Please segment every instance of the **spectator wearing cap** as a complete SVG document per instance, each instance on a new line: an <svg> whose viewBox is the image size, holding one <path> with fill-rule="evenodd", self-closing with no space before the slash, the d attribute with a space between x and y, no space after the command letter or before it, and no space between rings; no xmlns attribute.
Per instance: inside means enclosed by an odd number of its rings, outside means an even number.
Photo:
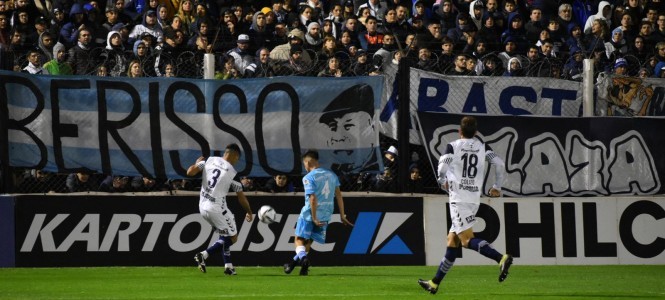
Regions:
<svg viewBox="0 0 665 300"><path fill-rule="evenodd" d="M72 75L73 73L71 66L65 61L66 55L66 50L64 45L58 42L53 47L53 52L52 54L54 58L45 64L44 64L43 68L47 70L51 75Z"/></svg>
<svg viewBox="0 0 665 300"><path fill-rule="evenodd" d="M156 38L157 43L162 43L164 38L163 30L159 25L157 21L157 16L155 10L148 10L143 16L142 23L134 26L129 35L129 41L132 45L143 33L148 33Z"/></svg>
<svg viewBox="0 0 665 300"><path fill-rule="evenodd" d="M32 31L27 35L26 40L29 43L34 45L39 43L39 39L42 34L46 32L48 32L48 25L49 23L46 18L42 16L38 16L35 20L34 22ZM48 56L49 58L50 56L50 52Z"/></svg>
<svg viewBox="0 0 665 300"><path fill-rule="evenodd" d="M61 29L66 23L66 16L64 11L61 7L56 5L53 9L52 12L52 18L50 21L49 28L49 32L57 39L59 39Z"/></svg>
<svg viewBox="0 0 665 300"><path fill-rule="evenodd" d="M118 17L118 10L112 5L110 5L105 8L105 18L101 26L97 26L94 32L95 39L94 40L94 45L105 46L106 42L106 38L109 32L113 30L113 27L120 23Z"/></svg>
<svg viewBox="0 0 665 300"><path fill-rule="evenodd" d="M485 11L483 0L474 0L470 3L469 8L469 13L470 19L476 26L476 28L481 28L482 22L482 17Z"/></svg>
<svg viewBox="0 0 665 300"><path fill-rule="evenodd" d="M374 65L372 60L370 60L367 51L361 48L360 48L355 52L355 57L356 61L352 68L352 73L356 76L368 76L379 75L379 66Z"/></svg>
<svg viewBox="0 0 665 300"><path fill-rule="evenodd" d="M623 33L620 27L616 27L612 32L610 40L607 42L605 42L606 53L609 58L617 58L625 56L628 52L628 44L624 38Z"/></svg>
<svg viewBox="0 0 665 300"><path fill-rule="evenodd" d="M317 22L310 22L307 26L307 30L304 41L303 46L304 50L311 50L315 52L321 49L323 42L323 37L321 33L321 25Z"/></svg>
<svg viewBox="0 0 665 300"><path fill-rule="evenodd" d="M91 57L91 51L92 31L86 28L82 28L81 30L78 30L77 41L75 45L69 49L68 56L68 63L71 65L75 75L87 75L92 74L96 66L96 58Z"/></svg>
<svg viewBox="0 0 665 300"><path fill-rule="evenodd" d="M624 58L617 58L614 64L613 71L615 75L628 75L627 69L628 67L628 63L626 59Z"/></svg>
<svg viewBox="0 0 665 300"><path fill-rule="evenodd" d="M226 54L234 58L235 67L240 73L241 77L244 76L245 70L247 68L254 64L254 56L250 51L251 43L249 35L245 34L239 34L237 41L237 47L234 48L226 52Z"/></svg>
<svg viewBox="0 0 665 300"><path fill-rule="evenodd" d="M527 48L529 44L526 36L526 32L523 25L523 18L519 13L515 12L516 13L511 13L508 17L507 28L502 34L501 39L504 43L510 36L513 40L517 47L516 51L519 53L525 53Z"/></svg>
<svg viewBox="0 0 665 300"><path fill-rule="evenodd" d="M288 43L281 45L275 47L270 53L270 58L277 63L287 61L291 58L289 51L290 52L291 47L297 45L302 46L304 42L304 32L299 29L294 29L289 32L288 39ZM307 52L302 52L300 58L303 62L303 63L308 65L311 63L312 59Z"/></svg>
<svg viewBox="0 0 665 300"><path fill-rule="evenodd" d="M278 74L282 75L286 75L303 76L308 75L309 70L308 69L309 65L304 62L302 58L302 54L306 53L303 48L301 44L293 44L289 49L289 56L288 60L282 60L277 62L276 69Z"/></svg>

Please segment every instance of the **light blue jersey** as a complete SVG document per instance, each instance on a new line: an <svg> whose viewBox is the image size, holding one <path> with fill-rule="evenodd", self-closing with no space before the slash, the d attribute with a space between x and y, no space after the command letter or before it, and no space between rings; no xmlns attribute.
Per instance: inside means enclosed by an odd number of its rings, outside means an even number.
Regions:
<svg viewBox="0 0 665 300"><path fill-rule="evenodd" d="M340 186L339 178L330 170L322 168L316 168L303 177L303 183L305 194L305 204L300 213L300 217L307 221L311 222L312 220L309 199L309 195L314 194L316 195L318 207L316 209L317 214L317 219L322 222L329 222L334 209L335 189Z"/></svg>

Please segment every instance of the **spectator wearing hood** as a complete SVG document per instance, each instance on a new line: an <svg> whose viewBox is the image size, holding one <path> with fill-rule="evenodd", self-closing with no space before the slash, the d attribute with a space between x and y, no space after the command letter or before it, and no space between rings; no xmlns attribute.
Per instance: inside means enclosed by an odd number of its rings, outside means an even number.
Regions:
<svg viewBox="0 0 665 300"><path fill-rule="evenodd" d="M38 38L37 48L41 55L41 60L40 64L42 65L54 58L53 53L53 47L57 40L48 32L42 32Z"/></svg>
<svg viewBox="0 0 665 300"><path fill-rule="evenodd" d="M460 52L466 47L467 43L467 33L471 31L477 31L474 24L470 19L469 15L465 13L459 13L457 16L457 24L455 28L451 29L447 32L447 36L453 41L454 45L454 52Z"/></svg>
<svg viewBox="0 0 665 300"><path fill-rule="evenodd" d="M434 4L433 9L433 13L432 17L434 21L436 21L442 25L442 31L444 35L447 35L448 31L456 27L456 19L458 11L453 4L451 0L444 0Z"/></svg>
<svg viewBox="0 0 665 300"><path fill-rule="evenodd" d="M504 44L509 37L513 39L517 47L516 51L519 53L525 53L527 48L529 44L526 36L526 32L524 28L522 16L518 13L514 12L508 16L507 28L502 34L501 39Z"/></svg>
<svg viewBox="0 0 665 300"><path fill-rule="evenodd" d="M598 5L598 11L596 14L589 16L585 23L584 28L584 32L587 36L592 33L593 22L598 19L606 20L607 26L611 26L611 18L612 9L610 3L606 1L601 1Z"/></svg>
<svg viewBox="0 0 665 300"><path fill-rule="evenodd" d="M53 47L53 52L52 54L54 58L45 64L44 64L43 68L47 70L49 74L54 75L73 75L72 67L66 62L66 50L64 45L60 43L56 43Z"/></svg>
<svg viewBox="0 0 665 300"><path fill-rule="evenodd" d="M503 76L512 77L520 77L524 76L524 74L521 63L519 59L515 57L513 57L509 59L508 63L508 67L504 73Z"/></svg>
<svg viewBox="0 0 665 300"><path fill-rule="evenodd" d="M482 0L474 0L470 3L469 8L469 12L470 20L475 24L476 28L481 28L482 24L482 18L485 11L485 8Z"/></svg>
<svg viewBox="0 0 665 300"><path fill-rule="evenodd" d="M277 63L290 60L290 54L290 48L293 46L298 45L302 47L305 37L304 32L299 29L294 29L289 32L288 37L288 43L276 46L270 53L270 59ZM302 52L300 59L306 64L311 64L312 59L307 52Z"/></svg>
<svg viewBox="0 0 665 300"><path fill-rule="evenodd" d="M159 25L157 21L157 13L153 10L149 10L144 13L142 20L142 23L135 26L134 27L129 35L129 43L132 44L138 39L140 38L142 34L147 32L151 35L157 39L157 43L162 43L164 38L162 29Z"/></svg>
<svg viewBox="0 0 665 300"><path fill-rule="evenodd" d="M271 43L271 33L268 29L266 21L266 14L261 11L257 11L259 12L254 13L252 19L252 23L249 28L248 35L252 43L250 47L250 51L255 51L268 45Z"/></svg>
<svg viewBox="0 0 665 300"><path fill-rule="evenodd" d="M625 56L628 52L629 47L626 41L623 36L623 32L619 26L612 31L611 37L609 41L605 43L606 53L609 58L619 58Z"/></svg>
<svg viewBox="0 0 665 300"><path fill-rule="evenodd" d="M581 49L576 47L572 47L569 52L570 52L570 56L568 60L564 66L562 73L562 78L570 80L581 81L582 79L583 66L584 54Z"/></svg>
<svg viewBox="0 0 665 300"><path fill-rule="evenodd" d="M128 61L124 53L125 49L119 32L115 31L110 31L107 36L107 43L103 53L102 52L101 57L104 61L106 66L107 66L109 75L113 77L119 77L124 76L127 71L127 65Z"/></svg>
<svg viewBox="0 0 665 300"><path fill-rule="evenodd" d="M586 47L585 39L583 33L581 26L574 22L570 22L568 26L568 38L566 41L567 50L568 48L570 53L572 48L576 48L582 51L585 51Z"/></svg>
<svg viewBox="0 0 665 300"><path fill-rule="evenodd" d="M476 42L479 40L483 40L488 51L491 52L496 51L500 49L500 37L502 33L500 27L496 23L494 16L488 12L485 12L482 19L482 24L476 36Z"/></svg>
<svg viewBox="0 0 665 300"><path fill-rule="evenodd" d="M67 46L71 47L77 44L77 40L80 32L83 28L93 29L93 26L87 22L86 13L81 4L75 3L71 8L69 15L69 19L70 21L63 26L60 32L60 40ZM91 35L94 31L90 31Z"/></svg>

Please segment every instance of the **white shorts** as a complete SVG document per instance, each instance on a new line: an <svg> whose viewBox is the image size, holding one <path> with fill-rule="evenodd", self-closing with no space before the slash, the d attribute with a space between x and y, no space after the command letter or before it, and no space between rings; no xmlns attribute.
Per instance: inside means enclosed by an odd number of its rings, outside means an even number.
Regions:
<svg viewBox="0 0 665 300"><path fill-rule="evenodd" d="M233 236L237 235L237 231L235 219L233 214L227 209L222 209L221 206L215 205L206 205L204 206L199 206L201 215L215 230L219 234L222 236Z"/></svg>
<svg viewBox="0 0 665 300"><path fill-rule="evenodd" d="M452 223L449 232L453 232L458 234L468 229L473 227L476 222L476 218L475 216L479 208L479 204L472 203L458 202L450 202L450 214Z"/></svg>

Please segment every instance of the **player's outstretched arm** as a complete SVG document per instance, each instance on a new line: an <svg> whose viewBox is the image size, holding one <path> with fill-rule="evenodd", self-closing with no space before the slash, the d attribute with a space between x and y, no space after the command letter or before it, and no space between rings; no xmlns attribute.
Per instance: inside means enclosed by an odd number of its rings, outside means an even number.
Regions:
<svg viewBox="0 0 665 300"><path fill-rule="evenodd" d="M497 197L501 196L501 189L504 181L505 171L505 164L503 160L497 155L493 151L489 151L487 156L490 160L491 164L495 166L495 182L493 186L489 191L489 197Z"/></svg>
<svg viewBox="0 0 665 300"><path fill-rule="evenodd" d="M346 216L343 197L341 191L339 187L336 187L335 192L335 196L337 200L337 203L340 214L340 218L343 224L345 225L354 226L354 224L349 221L346 217Z"/></svg>
<svg viewBox="0 0 665 300"><path fill-rule="evenodd" d="M196 160L196 162L190 166L189 167L187 170L187 176L191 176L190 177L198 175L201 172L202 168L198 165L203 161L205 161L205 157L201 156Z"/></svg>
<svg viewBox="0 0 665 300"><path fill-rule="evenodd" d="M253 218L253 214L248 200L247 198L242 191L237 191L236 193L238 200L240 204L243 208L245 210L246 214L245 218L247 222L252 222Z"/></svg>

